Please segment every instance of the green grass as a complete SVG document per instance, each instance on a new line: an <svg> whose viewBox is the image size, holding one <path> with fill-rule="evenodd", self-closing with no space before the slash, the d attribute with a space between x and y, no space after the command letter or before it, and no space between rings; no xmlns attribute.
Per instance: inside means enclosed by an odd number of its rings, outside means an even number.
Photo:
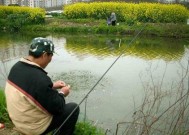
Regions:
<svg viewBox="0 0 189 135"><path fill-rule="evenodd" d="M9 118L9 116L7 112L6 105L5 94L3 90L1 88L0 91L0 123L3 122L1 123L5 123L5 125L9 127L10 125L11 127L12 123Z"/></svg>
<svg viewBox="0 0 189 135"><path fill-rule="evenodd" d="M163 23L135 23L131 25L126 24L128 23L122 22L117 22L120 24L114 27L112 26L107 26L106 21L101 19L99 20L89 19L91 18L85 19L71 19L52 17L54 18L46 18L45 24L37 25L31 25L23 27L22 31L31 31L36 32L41 31L45 32L66 33L72 34L73 33L78 34L76 33L83 34L91 34L116 35L136 35L136 33L142 29L143 29L142 34L148 36L164 37L183 38L189 38L189 27L187 24Z"/></svg>
<svg viewBox="0 0 189 135"><path fill-rule="evenodd" d="M78 122L76 125L75 132L74 130L74 135L104 135L104 131L103 130L92 125L92 123L88 122Z"/></svg>
<svg viewBox="0 0 189 135"><path fill-rule="evenodd" d="M110 25L111 26L107 26L106 19L82 18L84 19L69 19L64 16L64 15L61 15L50 18L45 18L45 23L30 25L20 25L18 31L25 32L25 31L36 32L49 32L72 34L72 33L77 34L96 34L123 35L123 36L128 35L135 35L139 31L145 26L144 30L142 32L143 35L148 36L164 37L183 38L189 38L189 25L187 25L185 21L185 23L144 23L136 21L131 23L125 22L117 21L118 25L114 27ZM6 29L7 31L11 30L7 24L9 23L4 20L0 19L0 23L2 27L0 27L1 30ZM12 27L16 28L18 27L14 27L20 24L18 23L17 25L15 21L13 21Z"/></svg>

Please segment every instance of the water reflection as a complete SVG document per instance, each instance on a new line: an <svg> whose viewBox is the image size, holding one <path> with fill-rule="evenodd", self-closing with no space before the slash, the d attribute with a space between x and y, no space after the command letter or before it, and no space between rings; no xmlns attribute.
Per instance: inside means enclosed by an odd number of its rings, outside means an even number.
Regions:
<svg viewBox="0 0 189 135"><path fill-rule="evenodd" d="M102 59L105 57L115 56L119 56L121 51L125 50L124 54L125 56L129 55L137 57L140 57L147 60L158 59L162 59L168 61L181 59L180 58L184 55L185 51L185 46L183 45L183 41L173 40L174 39L152 38L144 38L142 37L134 41L132 45L128 46L133 37L125 37L127 38L119 37L121 38L114 37L110 37L106 38L102 37L82 37L81 39L73 40L72 38L68 37L67 39L67 43L66 48L69 52L74 54L78 57L89 55L93 55L101 58ZM121 39L121 44L119 44L119 43Z"/></svg>
<svg viewBox="0 0 189 135"><path fill-rule="evenodd" d="M147 60L158 59L162 59L167 61L176 60L180 59L185 53L185 48L188 44L187 40L183 41L184 40L164 39L165 38L140 37L133 42L129 47L128 45L133 37L120 37L88 36L68 36L64 35L64 37L57 37L54 35L56 37L50 36L45 36L50 39L54 41L54 43L60 47L64 45L66 50L70 53L74 55L79 58L84 58L88 55L92 55L102 59L106 57L115 56L119 56L121 51L126 50L122 53L126 56L129 55L131 56L140 57ZM34 36L29 37L25 35L17 35L15 36L5 35L0 37L0 60L2 61L22 56L27 55L28 51L29 43ZM119 43L121 39L121 45Z"/></svg>
<svg viewBox="0 0 189 135"><path fill-rule="evenodd" d="M95 36L91 35L87 36L69 35L52 35L44 35L55 43L55 50L59 54L54 56L54 60L48 70L55 74L53 65L62 65L62 67L66 67L65 63L72 63L70 68L68 66L72 73L71 67L77 67L76 62L80 69L82 66L86 71L91 68L102 71L101 74L108 68L107 66L111 64L110 59L114 59L123 53L123 57L128 56L132 58L141 59L146 61L155 60L163 60L167 62L180 60L186 54L186 50L188 42L188 39L182 40L167 39L162 38L142 37L137 38L131 45L130 41L134 38L129 36L125 37L103 36ZM29 47L30 42L34 37L34 35L17 34L15 35L7 34L3 34L0 38L0 86L3 87L7 76L9 71L11 67L19 58L27 55ZM97 63L97 64L104 60L99 67L90 67L90 62ZM65 76L65 73L59 73L63 71L58 68L56 70L60 76ZM87 79L87 77L94 81L90 75L91 74L83 74ZM77 79L76 79L71 82L73 84L75 90L78 86L72 82L77 82ZM79 78L76 73L72 78ZM82 62L78 63L76 59L85 63L86 64L82 64ZM105 59L109 59L107 64ZM85 88L90 90L90 87ZM90 81L87 83L92 84ZM41 35L35 35L38 36L43 36ZM97 60L93 59L96 58ZM102 63L105 62L105 64ZM70 80L67 81L70 82ZM79 88L84 89L80 87Z"/></svg>

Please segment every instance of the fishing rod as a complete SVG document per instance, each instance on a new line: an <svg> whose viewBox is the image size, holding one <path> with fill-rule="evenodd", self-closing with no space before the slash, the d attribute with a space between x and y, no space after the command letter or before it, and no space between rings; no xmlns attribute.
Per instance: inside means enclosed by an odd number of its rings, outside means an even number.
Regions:
<svg viewBox="0 0 189 135"><path fill-rule="evenodd" d="M67 121L76 110L83 102L94 89L98 84L104 77L113 66L123 54L127 48L123 49L125 50L122 50L120 54L113 62L109 67L99 79L94 85L91 89L84 97L74 109L70 114L59 127L53 134L54 135L56 135L60 129ZM135 36L129 43L127 47L129 47L136 39L146 26L148 24L145 24L142 28ZM120 38L119 45L120 46L121 44L121 40Z"/></svg>

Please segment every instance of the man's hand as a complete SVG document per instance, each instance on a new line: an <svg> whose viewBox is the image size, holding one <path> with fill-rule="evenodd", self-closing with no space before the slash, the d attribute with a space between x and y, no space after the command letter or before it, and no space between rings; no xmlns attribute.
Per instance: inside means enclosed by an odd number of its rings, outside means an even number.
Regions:
<svg viewBox="0 0 189 135"><path fill-rule="evenodd" d="M62 87L60 91L60 93L63 93L65 97L70 93L70 85L69 85Z"/></svg>
<svg viewBox="0 0 189 135"><path fill-rule="evenodd" d="M60 80L53 83L53 88L55 89L59 89L66 86L65 82L64 82Z"/></svg>

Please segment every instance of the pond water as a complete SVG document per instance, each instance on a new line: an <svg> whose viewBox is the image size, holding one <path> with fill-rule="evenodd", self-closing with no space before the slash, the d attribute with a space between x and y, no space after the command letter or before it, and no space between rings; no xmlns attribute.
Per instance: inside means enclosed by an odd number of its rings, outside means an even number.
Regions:
<svg viewBox="0 0 189 135"><path fill-rule="evenodd" d="M176 93L182 79L182 89L185 90L187 89L188 80L183 76L186 74L188 75L187 71L189 56L189 52L188 48L189 44L189 39L174 39L138 36L130 45L131 40L135 37L129 36L110 36L88 35L72 35L50 34L39 34L0 34L0 88L4 88L6 78L13 64L17 62L22 57L27 56L30 41L35 37L39 36L49 38L54 42L56 54L54 55L51 63L45 69L53 80L61 79L72 86L72 92L67 98L67 102L73 101L79 103L86 95L113 63L112 68L107 73L90 94L87 99L80 105L81 109L80 119L82 120L86 115L86 119L93 121L96 125L110 130L110 132L115 134L116 124L120 122L129 122L132 118L133 113L140 107L144 100L144 97L153 98L154 94L146 94L148 90L155 91L159 91L162 93ZM167 101L172 102L172 96ZM165 108L165 103L163 103L162 108ZM115 61L119 56L119 60Z"/></svg>

